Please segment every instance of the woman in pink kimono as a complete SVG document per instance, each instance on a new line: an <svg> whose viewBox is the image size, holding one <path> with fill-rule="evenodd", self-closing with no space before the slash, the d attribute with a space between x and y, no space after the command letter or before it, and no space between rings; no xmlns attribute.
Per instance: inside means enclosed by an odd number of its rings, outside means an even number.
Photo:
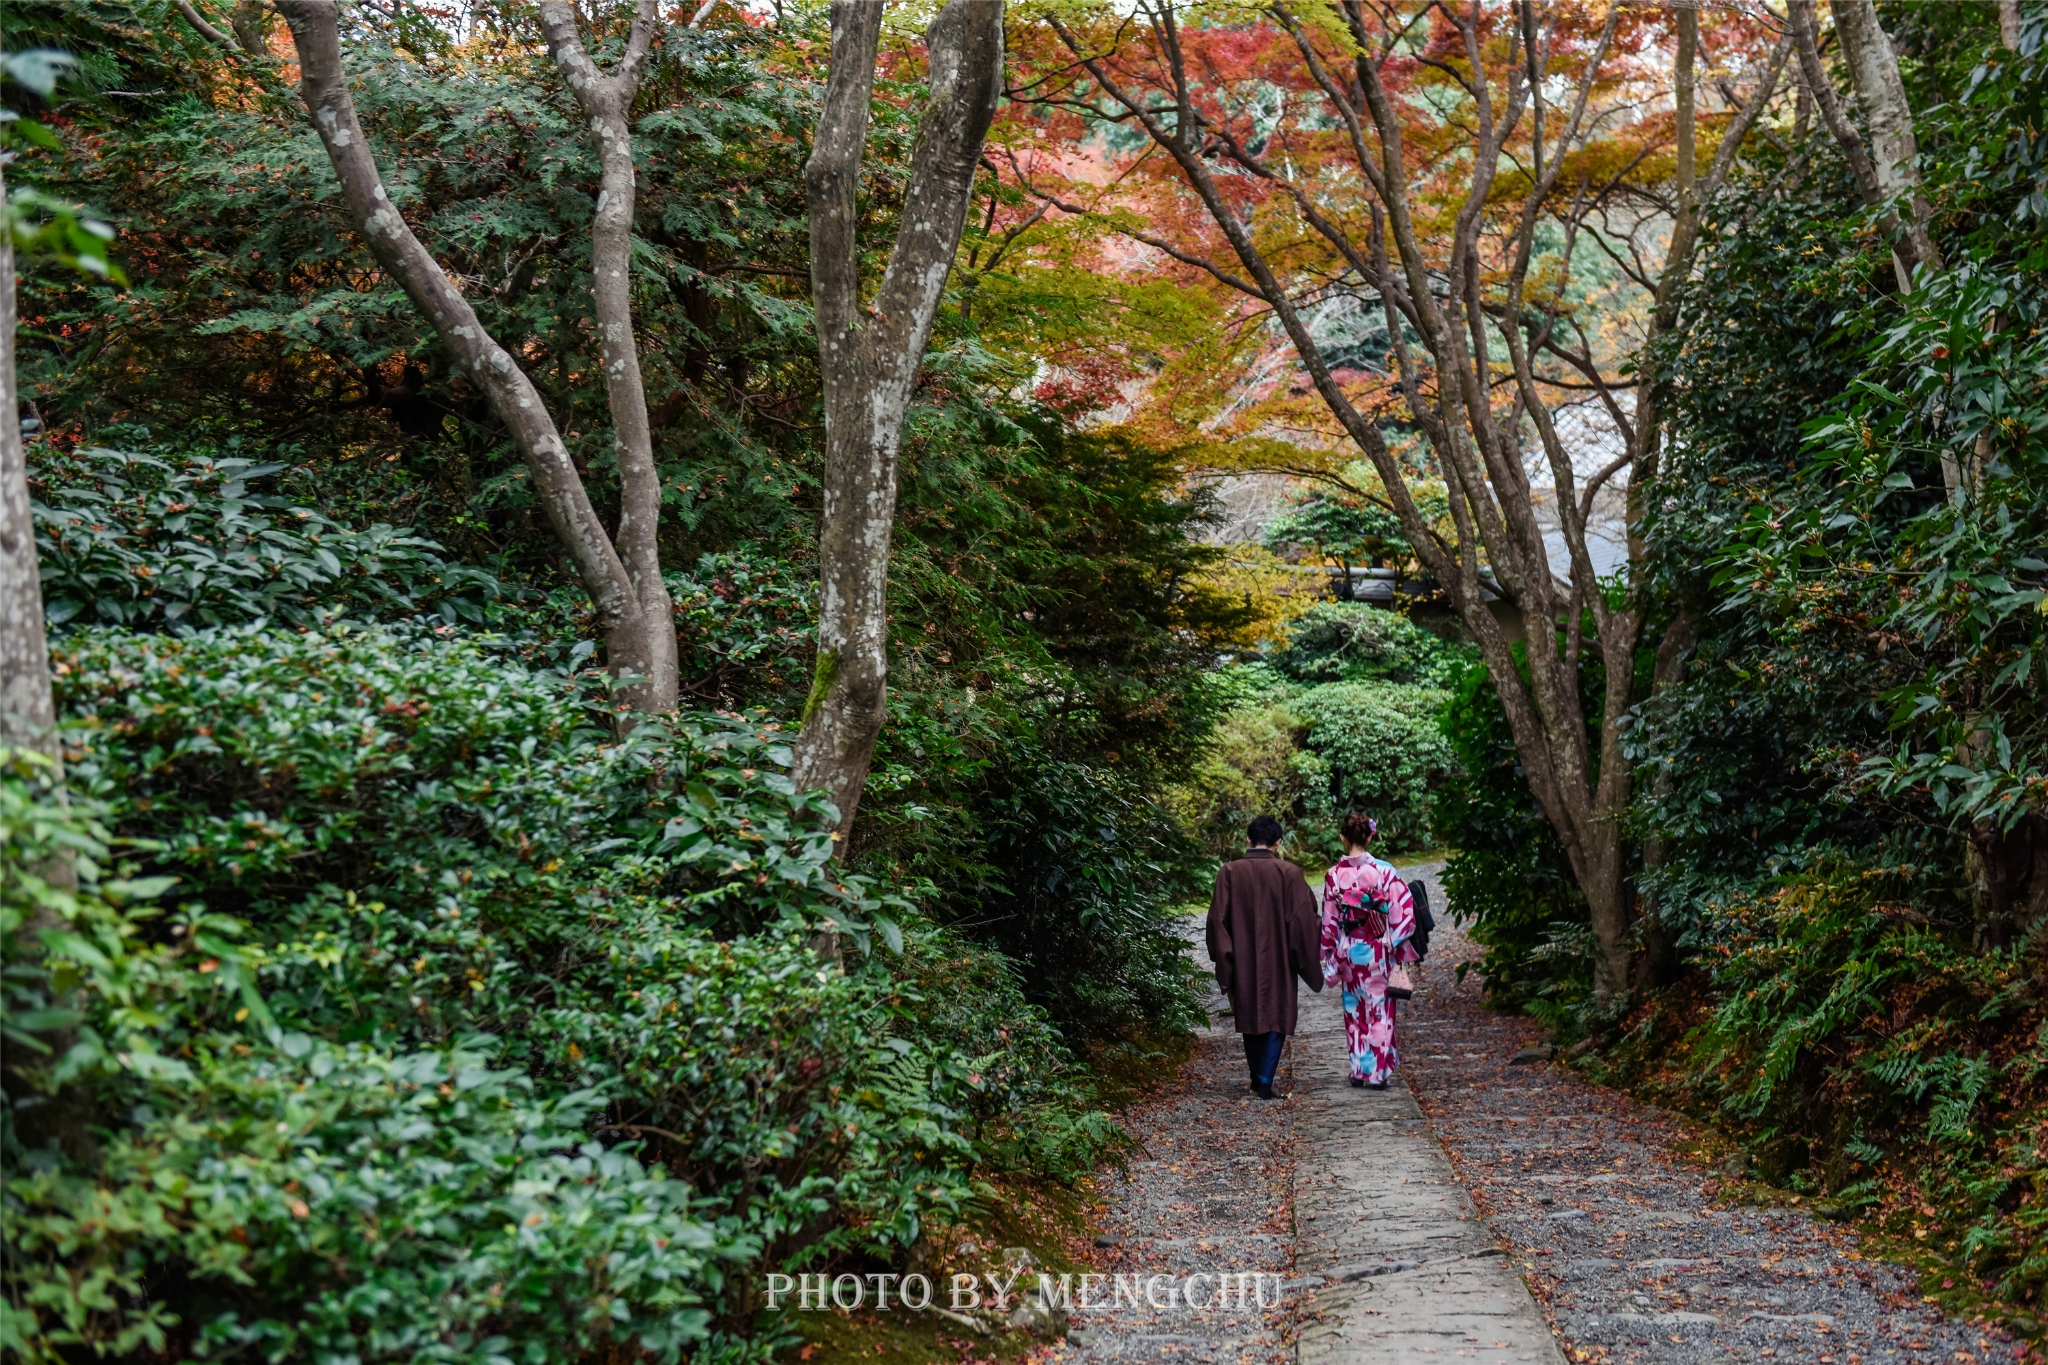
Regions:
<svg viewBox="0 0 2048 1365"><path fill-rule="evenodd" d="M1398 1061L1395 1003L1387 994L1390 967L1418 959L1409 944L1417 923L1411 894L1393 866L1367 852L1377 823L1358 811L1346 815L1340 831L1350 852L1327 870L1323 891L1321 948L1325 978L1340 986L1351 1062L1351 1085L1383 1090Z"/></svg>

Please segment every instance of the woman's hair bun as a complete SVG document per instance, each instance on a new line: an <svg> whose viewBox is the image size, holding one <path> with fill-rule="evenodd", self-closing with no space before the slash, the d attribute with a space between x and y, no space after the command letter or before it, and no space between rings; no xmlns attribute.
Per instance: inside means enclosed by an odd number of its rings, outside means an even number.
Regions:
<svg viewBox="0 0 2048 1365"><path fill-rule="evenodd" d="M1353 810L1343 817L1340 832L1347 846L1360 847L1366 846L1377 830L1377 822L1363 812Z"/></svg>

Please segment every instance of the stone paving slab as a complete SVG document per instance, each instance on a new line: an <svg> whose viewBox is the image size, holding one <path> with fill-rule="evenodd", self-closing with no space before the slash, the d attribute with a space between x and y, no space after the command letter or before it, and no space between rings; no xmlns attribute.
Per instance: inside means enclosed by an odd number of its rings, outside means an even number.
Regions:
<svg viewBox="0 0 2048 1365"><path fill-rule="evenodd" d="M1384 1093L1350 1088L1341 1008L1334 990L1303 999L1300 1033L1293 1044L1292 1118L1296 1156L1295 1206L1299 1231L1294 1284L1307 1295L1298 1349L1299 1365L1396 1365L1403 1362L1468 1360L1495 1365L1564 1365L1564 1358L1528 1289L1506 1260L1468 1197L1399 1073ZM1426 1013L1427 1002L1418 998L1410 1012Z"/></svg>

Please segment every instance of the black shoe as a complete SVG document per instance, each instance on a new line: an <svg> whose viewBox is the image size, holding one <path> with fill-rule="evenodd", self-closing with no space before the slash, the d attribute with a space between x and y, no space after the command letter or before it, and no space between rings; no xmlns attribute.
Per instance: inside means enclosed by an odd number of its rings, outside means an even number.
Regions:
<svg viewBox="0 0 2048 1365"><path fill-rule="evenodd" d="M1258 1097L1265 1100L1273 1100L1277 1098L1271 1084L1267 1083L1255 1085L1255 1092Z"/></svg>
<svg viewBox="0 0 2048 1365"><path fill-rule="evenodd" d="M1350 1077L1349 1082L1350 1086L1354 1088L1363 1088L1366 1084L1365 1080L1360 1077Z"/></svg>
<svg viewBox="0 0 2048 1365"><path fill-rule="evenodd" d="M1368 1083L1368 1088L1377 1091L1383 1091L1387 1089L1387 1084L1384 1080L1377 1082L1372 1082Z"/></svg>

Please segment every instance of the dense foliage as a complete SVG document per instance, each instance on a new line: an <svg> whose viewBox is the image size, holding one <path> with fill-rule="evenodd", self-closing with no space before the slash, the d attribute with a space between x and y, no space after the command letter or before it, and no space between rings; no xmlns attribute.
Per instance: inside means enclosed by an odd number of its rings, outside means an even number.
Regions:
<svg viewBox="0 0 2048 1365"><path fill-rule="evenodd" d="M1303 773L1308 788L1305 815L1324 830L1334 828L1348 810L1366 810L1378 821L1385 848L1400 852L1431 846L1430 792L1454 767L1452 755L1435 722L1446 696L1435 689L1401 684L1337 683L1303 689L1289 704L1305 724Z"/></svg>
<svg viewBox="0 0 2048 1365"><path fill-rule="evenodd" d="M1381 850L1405 854L1435 847L1446 831L1432 820L1432 793L1453 777L1458 761L1439 724L1448 684L1469 667L1466 647L1446 642L1395 612L1351 602L1320 602L1289 621L1284 641L1256 663L1234 669L1224 685L1232 703L1170 801L1180 821L1219 856L1241 849L1246 825L1254 815L1273 814L1296 827L1289 848L1304 861L1328 860L1343 854L1336 828L1346 811L1363 810L1379 821Z"/></svg>
<svg viewBox="0 0 2048 1365"><path fill-rule="evenodd" d="M1044 260L970 235L907 428L892 581L891 712L851 847L835 862L824 810L784 775L814 648L819 409L800 175L815 99L821 14L669 29L634 114L641 169L634 300L664 488L662 551L676 610L686 711L619 736L606 722L599 634L499 424L345 224L269 14L235 11L247 57L226 60L169 10L144 29L122 7L72 0L0 13L6 48L55 43L81 55L80 79L41 106L56 144L8 168L118 227L127 279L32 273L22 289L31 476L66 744L62 777L13 757L4 782L6 1351L39 1362L83 1352L373 1361L756 1357L785 1330L754 1312L763 1269L898 1266L929 1253L934 1226L984 1216L990 1176L1067 1182L1121 1144L1090 1063L1122 1048L1145 1055L1197 1016L1177 905L1207 869L1154 793L1200 746L1223 703L1206 670L1258 626L1260 607L1219 583L1207 495L1187 488L1181 451L1128 427L1081 427L1116 391L1025 382L1117 309L1062 323L1101 282L1057 233ZM603 516L618 502L587 274L595 157L528 14L479 5L455 28L400 10L356 12L347 63L395 200L543 393ZM885 243L901 201L919 67L893 51L871 130L862 227Z"/></svg>
<svg viewBox="0 0 2048 1365"><path fill-rule="evenodd" d="M1003 967L830 865L829 819L780 774L777 727L736 718L643 726L623 745L588 727L588 704L569 684L425 632L340 625L302 634L233 627L172 640L105 631L70 635L58 653L79 814L55 816L27 782L11 786L10 897L50 898L33 879L39 822L113 815L150 877L106 886L173 895L176 909L70 911L39 964L45 997L22 1003L76 1012L80 1039L46 1075L131 1120L103 1153L97 1181L32 1166L8 1184L12 1297L97 1342L170 1328L154 1286L178 1277L183 1338L398 1360L433 1338L487 1360L503 1336L582 1349L612 1334L666 1354L746 1322L725 1277L736 1263L816 1259L847 1247L910 1243L928 1211L957 1212L974 1163L1019 1161L1062 1172L1101 1148L1109 1129L1076 1125L1066 1054ZM821 971L807 939L830 920L873 949L847 972ZM954 971L979 980L974 1010L933 1017L921 1001ZM108 1200L135 1205L116 1220L92 1214ZM598 1138L639 1139L612 1153Z"/></svg>
<svg viewBox="0 0 2048 1365"><path fill-rule="evenodd" d="M1480 966L1488 999L1499 1007L1527 1009L1555 1025L1567 1022L1591 987L1588 911L1556 832L1531 793L1490 678L1482 667L1472 666L1459 677L1441 714L1441 726L1456 760L1456 770L1435 789L1432 812L1435 830L1452 851L1442 875L1449 902L1471 938L1485 950Z"/></svg>
<svg viewBox="0 0 2048 1365"><path fill-rule="evenodd" d="M146 627L203 626L262 618L303 626L337 613L366 617L437 614L447 622L483 623L486 603L502 593L491 574L443 559L438 544L381 522L357 532L319 511L261 491L262 482L288 467L239 457L232 440L222 454L161 457L100 448L49 452L39 471L48 501L37 505L39 559L47 614L54 625L78 619Z"/></svg>
<svg viewBox="0 0 2048 1365"><path fill-rule="evenodd" d="M1316 603L1290 623L1287 645L1271 654L1271 666L1283 676L1303 684L1388 682L1440 689L1449 685L1467 660L1461 648L1438 637L1398 613L1345 602Z"/></svg>
<svg viewBox="0 0 2048 1365"><path fill-rule="evenodd" d="M1632 749L1643 766L1637 815L1655 858L1640 887L1691 963L1690 975L1638 1012L1608 1074L1645 1081L1750 1139L1766 1176L1869 1214L2025 1316L2048 1285L2039 1217L2043 914L2048 908L2043 769L2044 433L2048 433L2048 344L2040 325L2048 285L2042 60L2048 13L2025 7L2018 52L2000 46L1988 6L1880 6L1904 57L1942 265L1900 292L1881 236L1824 136L1768 155L1718 218L1670 356L1679 438L1657 486L1650 531L1668 615L1697 648L1638 714ZM1703 566L1700 545L1724 547Z"/></svg>

